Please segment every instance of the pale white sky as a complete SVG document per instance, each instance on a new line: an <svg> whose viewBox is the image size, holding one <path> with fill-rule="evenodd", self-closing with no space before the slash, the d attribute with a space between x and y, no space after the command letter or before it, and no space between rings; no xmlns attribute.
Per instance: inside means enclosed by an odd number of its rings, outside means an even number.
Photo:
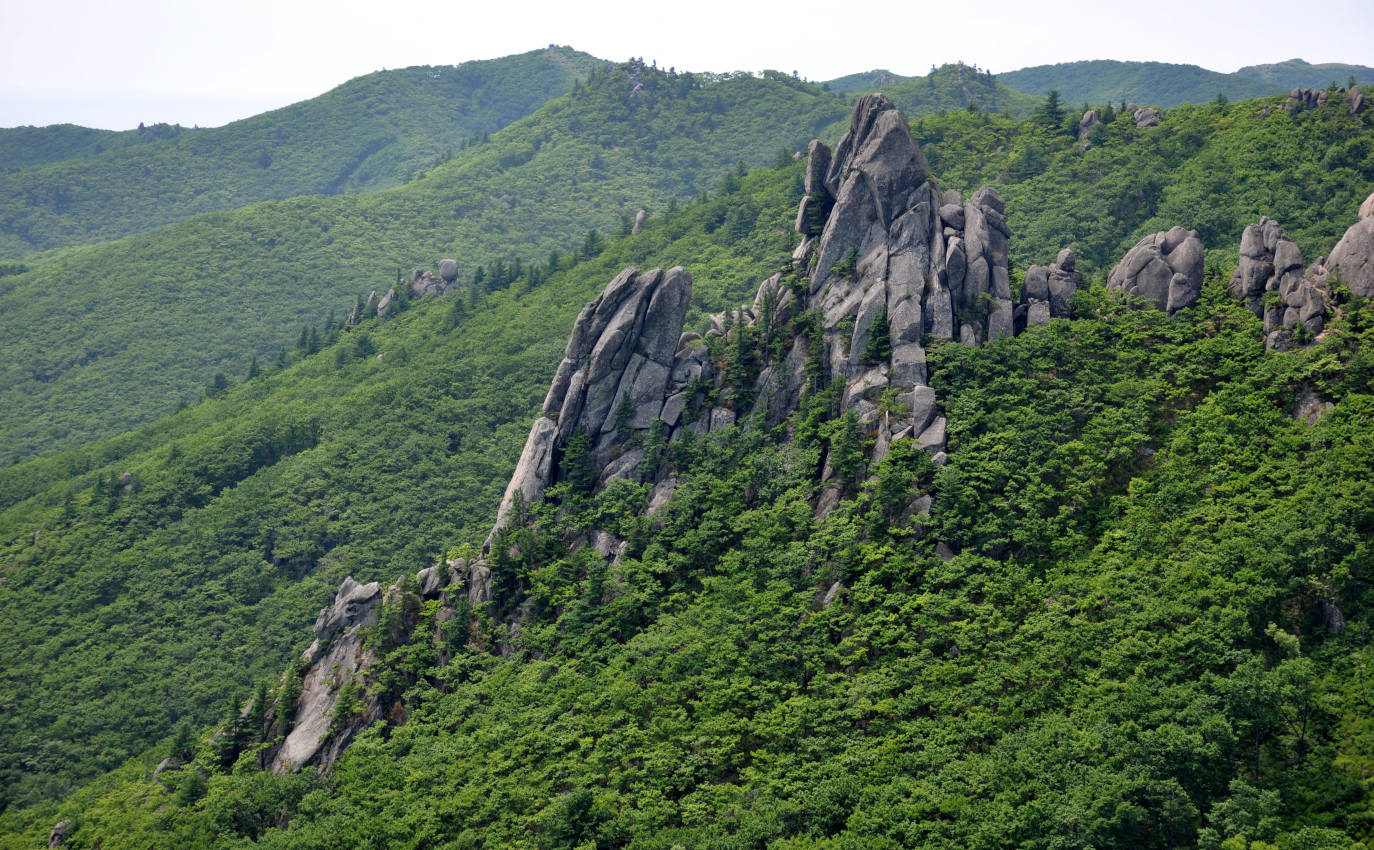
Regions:
<svg viewBox="0 0 1374 850"><path fill-rule="evenodd" d="M319 94L353 77L385 68L453 64L564 44L612 61L637 56L682 70L719 71L778 69L819 81L881 67L906 75L925 74L931 65L959 60L998 72L1039 64L1086 59L1148 60L1196 64L1217 71L1299 57L1311 62L1344 62L1374 66L1374 2L1365 0L1147 0L1140 2L1061 0L866 0L859 2L800 0L767 4L736 0L504 2L380 0L0 0L0 126L69 122L118 130L159 121L211 127Z"/></svg>

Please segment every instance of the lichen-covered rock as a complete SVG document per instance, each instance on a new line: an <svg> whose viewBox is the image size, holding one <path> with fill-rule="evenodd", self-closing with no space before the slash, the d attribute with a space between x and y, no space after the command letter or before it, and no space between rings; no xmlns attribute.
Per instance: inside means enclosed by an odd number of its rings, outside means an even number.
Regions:
<svg viewBox="0 0 1374 850"><path fill-rule="evenodd" d="M1138 242L1109 273L1106 287L1150 300L1160 309L1171 313L1192 305L1200 295L1203 273L1203 246L1196 232L1176 226L1168 231L1150 235Z"/></svg>
<svg viewBox="0 0 1374 850"><path fill-rule="evenodd" d="M1153 107L1144 107L1134 111L1133 115L1137 128L1144 128L1157 126L1160 122L1161 118L1160 112Z"/></svg>

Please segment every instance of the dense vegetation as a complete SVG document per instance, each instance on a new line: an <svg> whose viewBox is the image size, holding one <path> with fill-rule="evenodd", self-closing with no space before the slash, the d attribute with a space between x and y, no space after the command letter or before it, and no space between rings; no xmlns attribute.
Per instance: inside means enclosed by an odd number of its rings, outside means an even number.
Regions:
<svg viewBox="0 0 1374 850"><path fill-rule="evenodd" d="M1018 91L1040 95L1056 89L1068 102L1117 103L1131 102L1167 107L1188 103L1206 103L1221 94L1230 99L1245 99L1277 94L1283 87L1271 83L1235 74L1223 74L1192 65L1151 62L1128 62L1108 60L1091 60L1030 67L998 75L998 81Z"/></svg>
<svg viewBox="0 0 1374 850"><path fill-rule="evenodd" d="M1243 228L1266 214L1280 221L1310 261L1327 252L1351 223L1374 180L1374 141L1366 115L1352 116L1340 99L1324 108L1291 115L1276 106L1282 98L1173 108L1158 127L1138 129L1128 116L1112 120L1110 108L1097 107L1108 122L1096 130L1086 151L1074 140L1080 111L1062 106L1056 114L1040 110L1032 120L1018 123L1001 116L963 112L914 121L913 132L942 184L968 192L983 184L993 185L1006 201L1013 266L1051 262L1060 247L1072 246L1091 268L1108 269L1142 236L1179 224L1197 230L1207 248L1234 260Z"/></svg>
<svg viewBox="0 0 1374 850"><path fill-rule="evenodd" d="M478 649L492 635L474 634L449 664L436 666L429 629L390 660L419 677L406 696L407 720L366 733L327 777L214 771L206 783L191 768L152 782L146 762L133 762L60 806L5 817L31 843L59 816L76 818L75 846L462 847L1067 847L1345 848L1370 837L1368 697L1361 672L1369 660L1369 562L1374 506L1364 473L1374 461L1369 386L1374 313L1351 304L1327 341L1298 355L1266 355L1256 319L1224 300L1224 279L1211 277L1203 304L1176 317L1124 308L1099 288L1078 299L1077 316L979 350L949 344L934 353L933 376L951 419L951 463L938 471L906 452L856 475L848 500L824 519L812 515L817 452L834 394L813 395L789 430L737 431L675 448L667 459L688 482L663 515L643 517L646 490L629 485L588 503L565 491L538 510L508 567L535 601L511 659ZM609 573L583 550L552 545L561 529L597 524L629 536L629 556ZM1304 387L1335 404L1315 425L1293 416ZM902 505L921 491L935 494L933 515L904 518ZM200 763L214 763L202 737ZM940 558L937 540L958 553Z"/></svg>
<svg viewBox="0 0 1374 850"><path fill-rule="evenodd" d="M591 227L608 237L626 230L640 207L657 214L680 200L713 188L743 162L758 166L791 154L847 114L845 100L782 75L713 79L621 65L597 74L589 83L399 189L363 195L301 198L208 215L108 244L62 252L17 275L0 277L0 309L4 329L0 375L0 431L6 442L0 457L14 460L81 444L172 412L219 374L242 376L253 358L271 363L281 345L290 345L302 324L351 309L359 293L384 292L414 267L433 267L442 256L460 259L463 280L470 280L477 266L505 257L545 263L551 251L583 251Z"/></svg>
<svg viewBox="0 0 1374 850"><path fill-rule="evenodd" d="M1175 108L1156 129L1112 120L1081 149L1075 110L1042 101L1027 121L983 110L969 92L998 93L985 73L955 67L892 86L894 100L934 88L956 111L915 119L914 131L943 187L994 185L1007 201L1015 269L1073 244L1093 280L1067 320L985 347L931 346L930 375L950 424L947 466L901 447L870 468L835 389L815 388L782 428L746 427L672 445L659 462L685 480L674 503L647 517L648 486L624 482L598 496L556 488L497 549L498 608L528 612L518 636L479 615L469 631L439 625L437 607L402 594L418 624L410 644L372 636L403 707L358 739L330 774L276 777L224 762L211 730L275 678L307 640L314 613L344 575L388 583L481 541L577 309L623 266L687 265L695 279L690 325L743 300L790 255L802 167L791 155L812 135L834 140L846 97L782 74L697 77L630 64L597 72L571 92L398 190L353 198L305 198L205 216L116 243L36 258L0 277L8 361L0 391L10 463L0 476L0 848L42 845L53 822L69 819L72 847L1064 847L1345 848L1374 839L1367 777L1374 772L1374 702L1365 685L1371 625L1374 306L1349 302L1314 348L1267 355L1259 322L1223 295L1241 227L1271 214L1312 258L1330 248L1374 183L1372 134L1339 103L1291 116L1268 101ZM1198 228L1210 250L1203 302L1173 317L1124 305L1103 291L1102 272L1139 236L1175 223ZM460 290L345 331L337 319L357 296L441 255L463 258ZM586 528L607 528L630 541L624 561L611 567L575 541ZM816 516L821 451L839 462L840 507ZM771 356L738 332L724 366ZM154 355L152 341L176 329L181 362ZM1320 421L1297 417L1302 398L1331 403ZM629 237L629 213L651 209L645 231ZM152 767L167 754L184 763L154 780ZM128 432L193 394L201 400ZM100 327L75 321L84 310L102 310Z"/></svg>
<svg viewBox="0 0 1374 850"><path fill-rule="evenodd" d="M344 575L389 581L435 562L452 544L484 538L535 407L541 400L577 310L625 265L664 266L686 260L699 272L694 315L737 303L791 250L800 165L789 161L786 170L726 180L729 190L653 221L643 234L611 244L600 256L563 267L534 289L528 274L501 291L424 299L379 328L375 319L347 333L315 324L319 354L296 348L283 369L264 364L264 373L173 416L115 439L0 470L0 619L9 625L0 632L0 786L5 804L58 796L165 736L178 720L207 724L247 694L254 680L281 670L306 635L315 612Z"/></svg>
<svg viewBox="0 0 1374 850"><path fill-rule="evenodd" d="M1283 62L1243 67L1236 71L1236 75L1269 82L1279 90L1290 90L1294 88L1324 88L1331 84L1346 85L1352 77L1358 84L1367 85L1374 82L1374 67L1337 63L1308 63L1301 59L1292 59Z"/></svg>
<svg viewBox="0 0 1374 850"><path fill-rule="evenodd" d="M305 195L350 193L396 186L454 155L457 150L527 115L567 91L603 62L567 48L553 47L526 54L447 67L422 66L363 75L321 96L218 128L192 131L161 126L115 134L74 128L21 128L0 130L0 258L17 258L36 251L109 240L212 211L234 209L254 202Z"/></svg>

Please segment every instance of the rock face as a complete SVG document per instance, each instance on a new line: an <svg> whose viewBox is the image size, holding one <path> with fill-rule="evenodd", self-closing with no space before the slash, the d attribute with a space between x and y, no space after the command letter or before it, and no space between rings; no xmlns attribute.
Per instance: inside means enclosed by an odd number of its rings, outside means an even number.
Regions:
<svg viewBox="0 0 1374 850"><path fill-rule="evenodd" d="M1374 194L1370 194L1362 204L1359 211L1359 220L1347 230L1332 251L1324 265L1331 271L1339 271L1341 280L1353 294L1363 298L1374 298Z"/></svg>
<svg viewBox="0 0 1374 850"><path fill-rule="evenodd" d="M1196 232L1175 226L1168 231L1147 236L1128 252L1108 275L1107 288L1149 299L1161 309L1172 313L1195 303L1201 292L1204 256L1202 243Z"/></svg>
<svg viewBox="0 0 1374 850"><path fill-rule="evenodd" d="M589 461L599 473L610 465L612 451L636 432L647 432L658 419L669 429L682 426L683 391L707 370L706 354L682 339L682 328L691 293L691 276L681 268L645 272L630 266L613 279L599 297L585 306L575 324L564 355L544 403L541 417L534 423L498 513L497 528L505 523L518 492L525 501L538 500L545 488L569 473L560 468L564 450L574 435L585 435L591 448ZM642 457L619 455L613 475L628 475Z"/></svg>
<svg viewBox="0 0 1374 850"><path fill-rule="evenodd" d="M277 774L292 772L312 763L327 767L348 743L351 735L328 735L342 688L373 661L361 651L362 629L375 623L381 594L378 582L360 585L350 577L344 579L331 605L320 610L314 628L315 640L302 656L302 661L309 666L302 682L291 731L271 762L271 770Z"/></svg>
<svg viewBox="0 0 1374 850"><path fill-rule="evenodd" d="M869 330L880 313L889 325L893 355L908 363L925 362L919 346L922 335L981 342L1011 334L1012 314L1007 257L1008 232L1001 199L990 189L981 189L963 204L957 193L941 193L928 178L929 165L911 138L905 119L883 95L867 95L854 106L850 130L832 153L819 141L811 144L807 180L824 169L824 182L802 203L797 226L806 238L815 234L804 226L813 207L832 209L818 238L804 241L799 254L809 257L808 306L822 311L832 376L850 379L864 373Z"/></svg>

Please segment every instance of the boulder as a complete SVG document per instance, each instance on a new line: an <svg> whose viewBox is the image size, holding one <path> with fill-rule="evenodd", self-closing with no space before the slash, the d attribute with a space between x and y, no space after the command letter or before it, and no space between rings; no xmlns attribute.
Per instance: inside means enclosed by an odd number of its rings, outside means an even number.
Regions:
<svg viewBox="0 0 1374 850"><path fill-rule="evenodd" d="M1363 202L1360 208L1360 219L1348 229L1328 256L1325 267L1332 272L1339 271L1340 278L1353 294L1363 298L1374 298L1374 193Z"/></svg>
<svg viewBox="0 0 1374 850"><path fill-rule="evenodd" d="M1100 126L1102 122L1096 110L1090 109L1083 113L1078 124L1077 135L1077 139L1081 146L1086 147L1091 144L1091 137L1096 128Z"/></svg>
<svg viewBox="0 0 1374 850"><path fill-rule="evenodd" d="M1178 226L1167 231L1150 235L1138 242L1109 273L1106 288L1149 299L1160 309L1171 313L1192 305L1200 295L1203 272L1203 246L1196 232Z"/></svg>
<svg viewBox="0 0 1374 850"><path fill-rule="evenodd" d="M1160 112L1151 106L1138 109L1133 113L1137 128L1144 128L1157 126L1160 122L1161 118Z"/></svg>
<svg viewBox="0 0 1374 850"><path fill-rule="evenodd" d="M631 230L631 235L635 235L641 232L647 220L647 211L643 209L639 209L635 215Z"/></svg>
<svg viewBox="0 0 1374 850"><path fill-rule="evenodd" d="M458 265L456 261L452 259L443 259L439 261L438 268L439 274L445 283L451 284L456 280L458 271Z"/></svg>

